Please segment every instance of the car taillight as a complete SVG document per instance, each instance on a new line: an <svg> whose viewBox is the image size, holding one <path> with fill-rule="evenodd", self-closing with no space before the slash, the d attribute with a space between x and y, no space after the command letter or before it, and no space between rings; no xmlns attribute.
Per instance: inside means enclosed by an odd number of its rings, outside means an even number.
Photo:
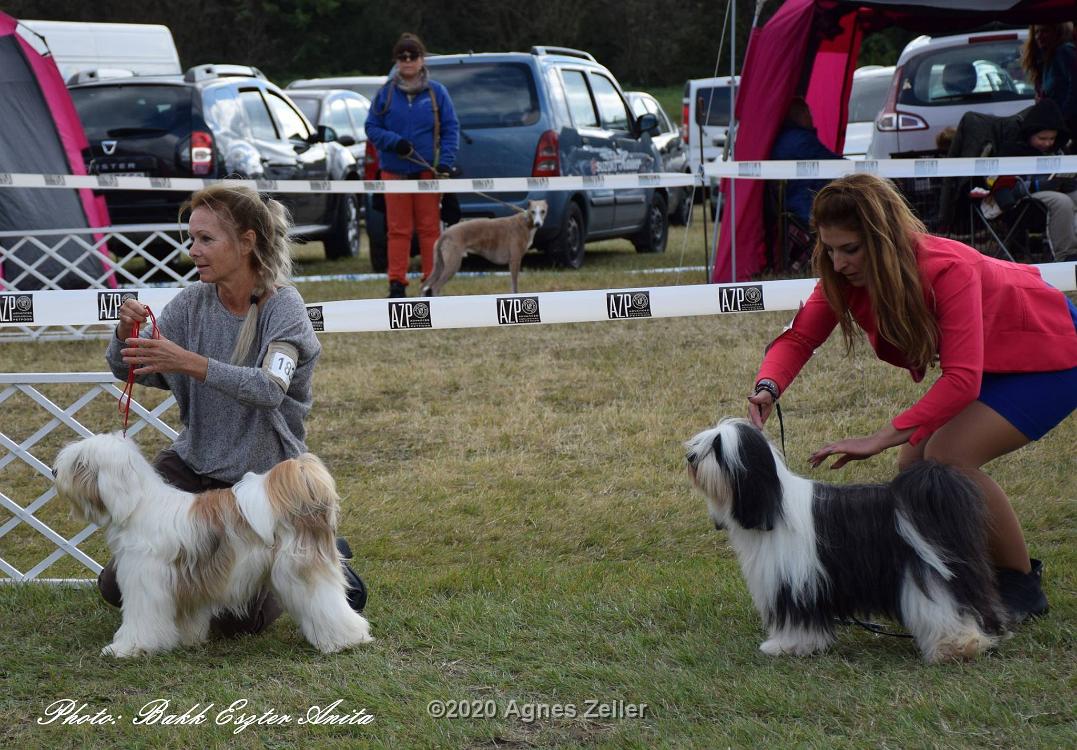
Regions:
<svg viewBox="0 0 1077 750"><path fill-rule="evenodd" d="M543 133L539 139L535 154L532 171L532 177L555 177L560 175L559 140L556 131L548 130Z"/></svg>
<svg viewBox="0 0 1077 750"><path fill-rule="evenodd" d="M194 131L191 136L191 145L190 150L192 175L207 175L212 173L213 163L213 137L211 133L203 131Z"/></svg>
<svg viewBox="0 0 1077 750"><path fill-rule="evenodd" d="M375 180L378 178L379 162L377 151L372 141L366 140L363 178L365 180Z"/></svg>
<svg viewBox="0 0 1077 750"><path fill-rule="evenodd" d="M907 131L928 129L928 123L917 115L897 111L896 104L903 78L903 67L899 67L895 71L887 97L882 109L875 120L875 128L882 132Z"/></svg>
<svg viewBox="0 0 1077 750"><path fill-rule="evenodd" d="M681 137L686 144L689 143L689 128L688 124L689 120L689 105L685 102L682 106L682 118L680 128L680 133Z"/></svg>

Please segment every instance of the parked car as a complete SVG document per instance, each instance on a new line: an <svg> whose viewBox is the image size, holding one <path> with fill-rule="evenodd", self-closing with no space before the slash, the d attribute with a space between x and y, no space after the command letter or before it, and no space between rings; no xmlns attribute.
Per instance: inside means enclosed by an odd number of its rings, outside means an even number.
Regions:
<svg viewBox="0 0 1077 750"><path fill-rule="evenodd" d="M711 162L722 158L728 132L735 85L739 85L739 77L725 76L690 80L686 81L682 103L682 117L681 130L682 138L688 148L689 167L693 173L698 172L700 163Z"/></svg>
<svg viewBox="0 0 1077 750"><path fill-rule="evenodd" d="M365 124L370 105L369 99L350 90L336 89L299 89L287 92L289 97L316 127L325 126L332 128L337 136L336 140L326 145L331 148L346 148L354 160L354 165L347 175L346 179L359 179L363 172L367 138L365 130Z"/></svg>
<svg viewBox="0 0 1077 750"><path fill-rule="evenodd" d="M669 173L689 173L687 147L683 140L679 129L654 97L646 92L636 91L627 91L625 95L634 114L637 118L649 113L655 115L659 123L650 133L652 140L662 159L662 171ZM692 187L682 187L669 189L669 210L670 222L677 225L684 225L688 223L692 209Z"/></svg>
<svg viewBox="0 0 1077 750"><path fill-rule="evenodd" d="M653 114L634 117L614 76L586 52L556 47L533 47L529 53L491 53L427 56L426 63L431 78L447 86L461 125L461 144L456 162L465 178L532 177L660 172L662 162L649 133L659 122ZM461 218L506 216L514 210L501 201L523 208L528 200L546 200L549 207L546 221L535 237L535 247L564 265L578 269L584 261L586 240L629 237L639 252L663 252L667 244L669 194L666 188L563 190L546 190L536 187L526 192L498 193L491 197L474 194L460 194ZM386 232L383 212L375 208L366 217L374 270L385 268Z"/></svg>
<svg viewBox="0 0 1077 750"><path fill-rule="evenodd" d="M371 100L387 80L387 76L380 75L376 76L344 76L295 80L288 84L287 88L289 92L296 89L344 89L353 91Z"/></svg>
<svg viewBox="0 0 1077 750"><path fill-rule="evenodd" d="M848 107L848 120L845 133L843 156L850 159L864 159L872 138L876 119L883 107L896 66L882 66L874 65L861 67L854 71Z"/></svg>
<svg viewBox="0 0 1077 750"><path fill-rule="evenodd" d="M331 127L314 128L287 96L256 69L246 66L202 65L188 69L183 76L130 76L69 83L69 91L84 127L90 145L83 154L89 174L222 178L230 176L272 180L340 180L356 173L355 160L346 150L326 148L337 136ZM322 240L328 258L356 255L360 244L358 202L355 195L309 193L279 196L291 211L301 238ZM108 190L104 193L112 221L118 224L174 223L185 192Z"/></svg>
<svg viewBox="0 0 1077 750"><path fill-rule="evenodd" d="M899 57L883 109L876 118L872 141L868 151L868 158L888 158L896 154L934 153L938 134L947 127L955 127L964 113L971 110L998 116L1011 115L1031 105L1035 96L1034 88L1026 79L1020 63L1022 45L1027 37L1027 29L934 37L921 36L909 43Z"/></svg>

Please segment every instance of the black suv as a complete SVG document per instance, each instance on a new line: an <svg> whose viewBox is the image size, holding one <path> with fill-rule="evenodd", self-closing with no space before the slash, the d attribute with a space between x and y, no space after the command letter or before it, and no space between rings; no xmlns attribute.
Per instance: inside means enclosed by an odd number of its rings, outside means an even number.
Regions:
<svg viewBox="0 0 1077 750"><path fill-rule="evenodd" d="M337 147L335 131L327 127L315 128L286 95L253 67L228 65L202 65L190 69L182 76L131 76L70 81L67 85L90 144L83 154L89 174L221 178L232 176L272 180L338 180L358 178L355 160L345 147ZM358 196L311 193L281 196L292 213L299 238L322 240L329 259L357 255L360 245ZM176 222L178 206L189 196L185 192L104 190L113 224L152 224Z"/></svg>

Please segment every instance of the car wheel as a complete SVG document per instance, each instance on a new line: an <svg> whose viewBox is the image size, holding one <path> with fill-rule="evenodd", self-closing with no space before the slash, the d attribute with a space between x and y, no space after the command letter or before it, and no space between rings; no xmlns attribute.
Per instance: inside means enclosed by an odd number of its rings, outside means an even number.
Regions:
<svg viewBox="0 0 1077 750"><path fill-rule="evenodd" d="M559 235L547 246L547 253L558 263L569 268L578 269L583 266L585 251L586 227L582 211L577 203L571 201L567 206Z"/></svg>
<svg viewBox="0 0 1077 750"><path fill-rule="evenodd" d="M341 195L337 206L335 220L329 233L323 241L327 259L334 260L349 257L356 257L360 250L360 230L359 209L356 196L351 194Z"/></svg>
<svg viewBox="0 0 1077 750"><path fill-rule="evenodd" d="M644 224L639 233L634 236L632 240L637 251L643 253L660 253L665 251L668 237L668 226L667 203L665 196L655 192L647 212Z"/></svg>
<svg viewBox="0 0 1077 750"><path fill-rule="evenodd" d="M670 223L677 226L684 226L690 223L693 206L692 198L693 197L691 188L686 188L679 206L670 216Z"/></svg>

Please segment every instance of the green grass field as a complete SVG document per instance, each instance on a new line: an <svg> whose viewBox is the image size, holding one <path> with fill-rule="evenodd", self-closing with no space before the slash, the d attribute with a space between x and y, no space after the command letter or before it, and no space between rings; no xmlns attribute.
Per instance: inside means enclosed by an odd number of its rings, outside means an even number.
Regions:
<svg viewBox="0 0 1077 750"><path fill-rule="evenodd" d="M1055 748L1077 745L1075 682L1077 419L1071 418L1044 439L988 467L1010 493L1035 555L1045 560L1050 616L1023 626L993 654L966 665L924 666L910 642L844 628L831 652L814 658L771 659L756 650L763 634L724 533L714 530L685 473L682 442L722 416L744 414L745 396L763 349L789 315L769 313L567 325L324 336L308 442L336 476L343 499L341 531L351 542L371 591L368 614L376 642L328 658L311 649L286 615L262 635L126 662L99 657L121 619L89 588L0 585L0 748L493 748L950 747ZM825 441L872 431L925 391L904 373L879 363L863 345L848 359L837 337L822 348L784 398L788 462L808 474L807 456ZM634 273L652 268L703 265L699 224L673 231L664 256L638 255L624 240L590 246L585 268L567 272L528 258L520 291L701 283L702 271ZM65 343L6 343L0 350L0 371L103 371L103 341ZM50 546L24 524L0 539L0 557L24 570L46 554ZM306 283L300 288L308 302L384 296L386 284L380 281ZM23 442L49 419L18 394L3 404L3 434ZM45 487L16 461L0 467L0 492L25 505ZM819 477L842 482L885 480L894 473L892 452ZM330 264L315 245L301 248L298 275L369 271L366 257ZM114 719L106 725L45 723L47 706L63 699L86 705L80 714ZM100 397L77 416L97 432L119 427L114 401ZM488 275L449 281L450 294L504 292L508 276ZM203 718L197 725L134 722L152 701L169 701L167 712ZM55 500L38 514L68 535L79 529ZM370 724L307 723L306 718L329 706L337 717L374 716ZM63 409L82 389L58 385L44 390ZM46 575L83 577L87 572L66 558ZM47 463L69 433L33 449ZM99 534L81 548L104 560ZM135 397L154 403L157 396L139 387Z"/></svg>

